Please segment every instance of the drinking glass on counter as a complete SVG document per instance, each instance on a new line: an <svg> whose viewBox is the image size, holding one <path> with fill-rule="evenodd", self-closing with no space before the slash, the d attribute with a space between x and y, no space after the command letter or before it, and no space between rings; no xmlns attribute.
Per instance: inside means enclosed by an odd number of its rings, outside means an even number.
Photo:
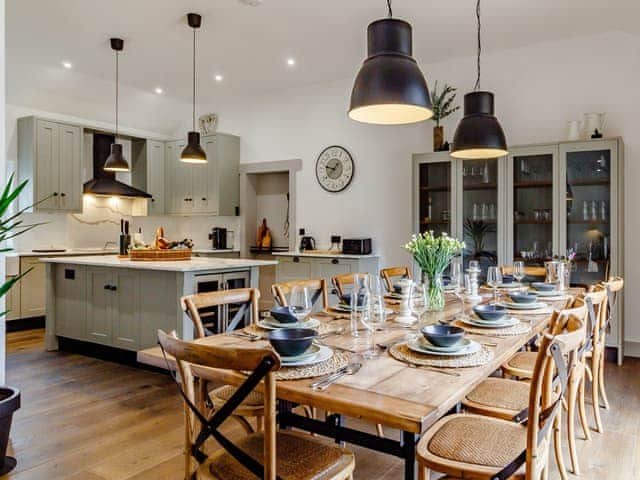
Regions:
<svg viewBox="0 0 640 480"><path fill-rule="evenodd" d="M289 302L289 305L295 317L300 321L304 320L311 312L312 307L309 292L306 287L294 286L291 291Z"/></svg>
<svg viewBox="0 0 640 480"><path fill-rule="evenodd" d="M498 299L497 293L498 289L502 282L502 276L499 267L495 266L489 266L487 274L487 284L493 288L494 298L494 303L498 304L497 303Z"/></svg>

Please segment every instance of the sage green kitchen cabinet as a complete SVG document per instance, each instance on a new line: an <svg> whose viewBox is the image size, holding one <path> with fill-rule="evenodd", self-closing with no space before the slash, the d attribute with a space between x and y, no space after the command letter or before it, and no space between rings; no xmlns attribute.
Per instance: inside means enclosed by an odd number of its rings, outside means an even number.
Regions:
<svg viewBox="0 0 640 480"><path fill-rule="evenodd" d="M146 160L146 164L147 192L153 196L149 201L148 215L161 215L165 213L165 146L164 142L148 140L146 146L147 153Z"/></svg>
<svg viewBox="0 0 640 480"><path fill-rule="evenodd" d="M113 280L113 271L108 268L87 268L87 302L86 337L88 341L105 345L111 345L113 337L113 318L114 314L113 301L114 293L111 289Z"/></svg>
<svg viewBox="0 0 640 480"><path fill-rule="evenodd" d="M18 181L29 180L19 199L19 208L26 208L38 202L30 211L82 212L82 183L81 179L82 157L82 127L48 120L31 116L18 119Z"/></svg>
<svg viewBox="0 0 640 480"><path fill-rule="evenodd" d="M20 272L23 273L29 271L20 281L20 314L21 318L26 318L37 317L45 315L46 294L45 269L45 265L39 261L39 257L22 257L20 260Z"/></svg>
<svg viewBox="0 0 640 480"><path fill-rule="evenodd" d="M20 318L20 293L19 282L8 291L5 297L5 303L6 317L5 317L7 321L18 319ZM9 281L13 280L17 276L9 275L11 276L6 276L5 281Z"/></svg>
<svg viewBox="0 0 640 480"><path fill-rule="evenodd" d="M176 292L176 275L172 272L149 271L136 272L139 277L140 316L136 321L139 326L140 337L139 344L140 349L149 348L157 345L157 330L161 329L166 332L176 331L176 296L170 292Z"/></svg>
<svg viewBox="0 0 640 480"><path fill-rule="evenodd" d="M139 316L140 308L140 273L133 271L117 269L113 274L112 286L111 290L112 296L112 329L113 335L112 346L130 350L138 350L140 339L140 320Z"/></svg>
<svg viewBox="0 0 640 480"><path fill-rule="evenodd" d="M239 137L219 133L202 137L201 144L207 155L207 163L203 164L184 163L180 161L180 154L185 145L184 141L174 141L166 143L165 152L165 189L166 195L165 204L167 213L174 214L203 214L225 216L235 216L239 205L239 174L240 146Z"/></svg>
<svg viewBox="0 0 640 480"><path fill-rule="evenodd" d="M87 283L86 268L82 266L70 265L60 265L55 272L56 276L56 294L55 315L57 319L56 326L56 334L68 338L79 340L85 340L87 337L86 325L87 315L87 304L86 299Z"/></svg>

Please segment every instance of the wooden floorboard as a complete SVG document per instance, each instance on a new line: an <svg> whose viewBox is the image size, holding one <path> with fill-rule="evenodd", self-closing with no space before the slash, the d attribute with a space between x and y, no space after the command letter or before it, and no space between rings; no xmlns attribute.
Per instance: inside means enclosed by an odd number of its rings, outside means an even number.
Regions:
<svg viewBox="0 0 640 480"><path fill-rule="evenodd" d="M22 390L22 407L15 415L9 452L18 458L17 470L1 479L22 480L181 480L183 473L182 444L183 440L182 408L174 386L166 375L69 353L44 351L44 333L41 329L8 333L7 382ZM640 479L640 359L627 359L623 367L607 364L606 379L612 409L601 411L605 430L604 434L593 433L591 441L578 440L582 470L581 480ZM357 464L355 480L396 480L402 478L402 464L400 460L353 446ZM244 434L232 421L222 428L232 439ZM349 420L349 424L373 431L373 427ZM550 479L559 478L552 468ZM387 435L396 436L398 432L388 431Z"/></svg>

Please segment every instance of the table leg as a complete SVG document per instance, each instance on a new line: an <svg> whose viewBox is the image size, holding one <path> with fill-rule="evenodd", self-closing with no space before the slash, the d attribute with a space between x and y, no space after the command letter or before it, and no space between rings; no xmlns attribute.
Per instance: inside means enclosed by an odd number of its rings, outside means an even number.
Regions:
<svg viewBox="0 0 640 480"><path fill-rule="evenodd" d="M278 400L278 414L290 414L292 411L295 405L291 402L286 401L282 400ZM285 422L286 415L278 415L278 420L280 429L285 430L292 428Z"/></svg>
<svg viewBox="0 0 640 480"><path fill-rule="evenodd" d="M404 467L404 480L415 480L417 477L417 464L415 460L416 448L419 439L419 435L410 432L402 431L400 441L403 452L403 456L405 464Z"/></svg>

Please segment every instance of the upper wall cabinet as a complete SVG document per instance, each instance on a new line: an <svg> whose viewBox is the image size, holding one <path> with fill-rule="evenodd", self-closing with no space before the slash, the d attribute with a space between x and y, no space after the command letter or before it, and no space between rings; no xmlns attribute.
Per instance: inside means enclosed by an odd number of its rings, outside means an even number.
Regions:
<svg viewBox="0 0 640 480"><path fill-rule="evenodd" d="M207 155L207 164L188 164L180 161L180 154L185 145L183 140L166 143L165 152L165 208L167 213L174 214L204 214L224 216L238 215L239 201L239 161L240 157L239 142L239 137L218 133L218 134L202 137L202 145Z"/></svg>
<svg viewBox="0 0 640 480"><path fill-rule="evenodd" d="M18 171L19 181L30 180L19 199L19 208L25 208L40 201L33 209L37 211L49 211L82 212L82 185L81 176L82 142L82 127L47 120L35 117L25 117L18 120Z"/></svg>

